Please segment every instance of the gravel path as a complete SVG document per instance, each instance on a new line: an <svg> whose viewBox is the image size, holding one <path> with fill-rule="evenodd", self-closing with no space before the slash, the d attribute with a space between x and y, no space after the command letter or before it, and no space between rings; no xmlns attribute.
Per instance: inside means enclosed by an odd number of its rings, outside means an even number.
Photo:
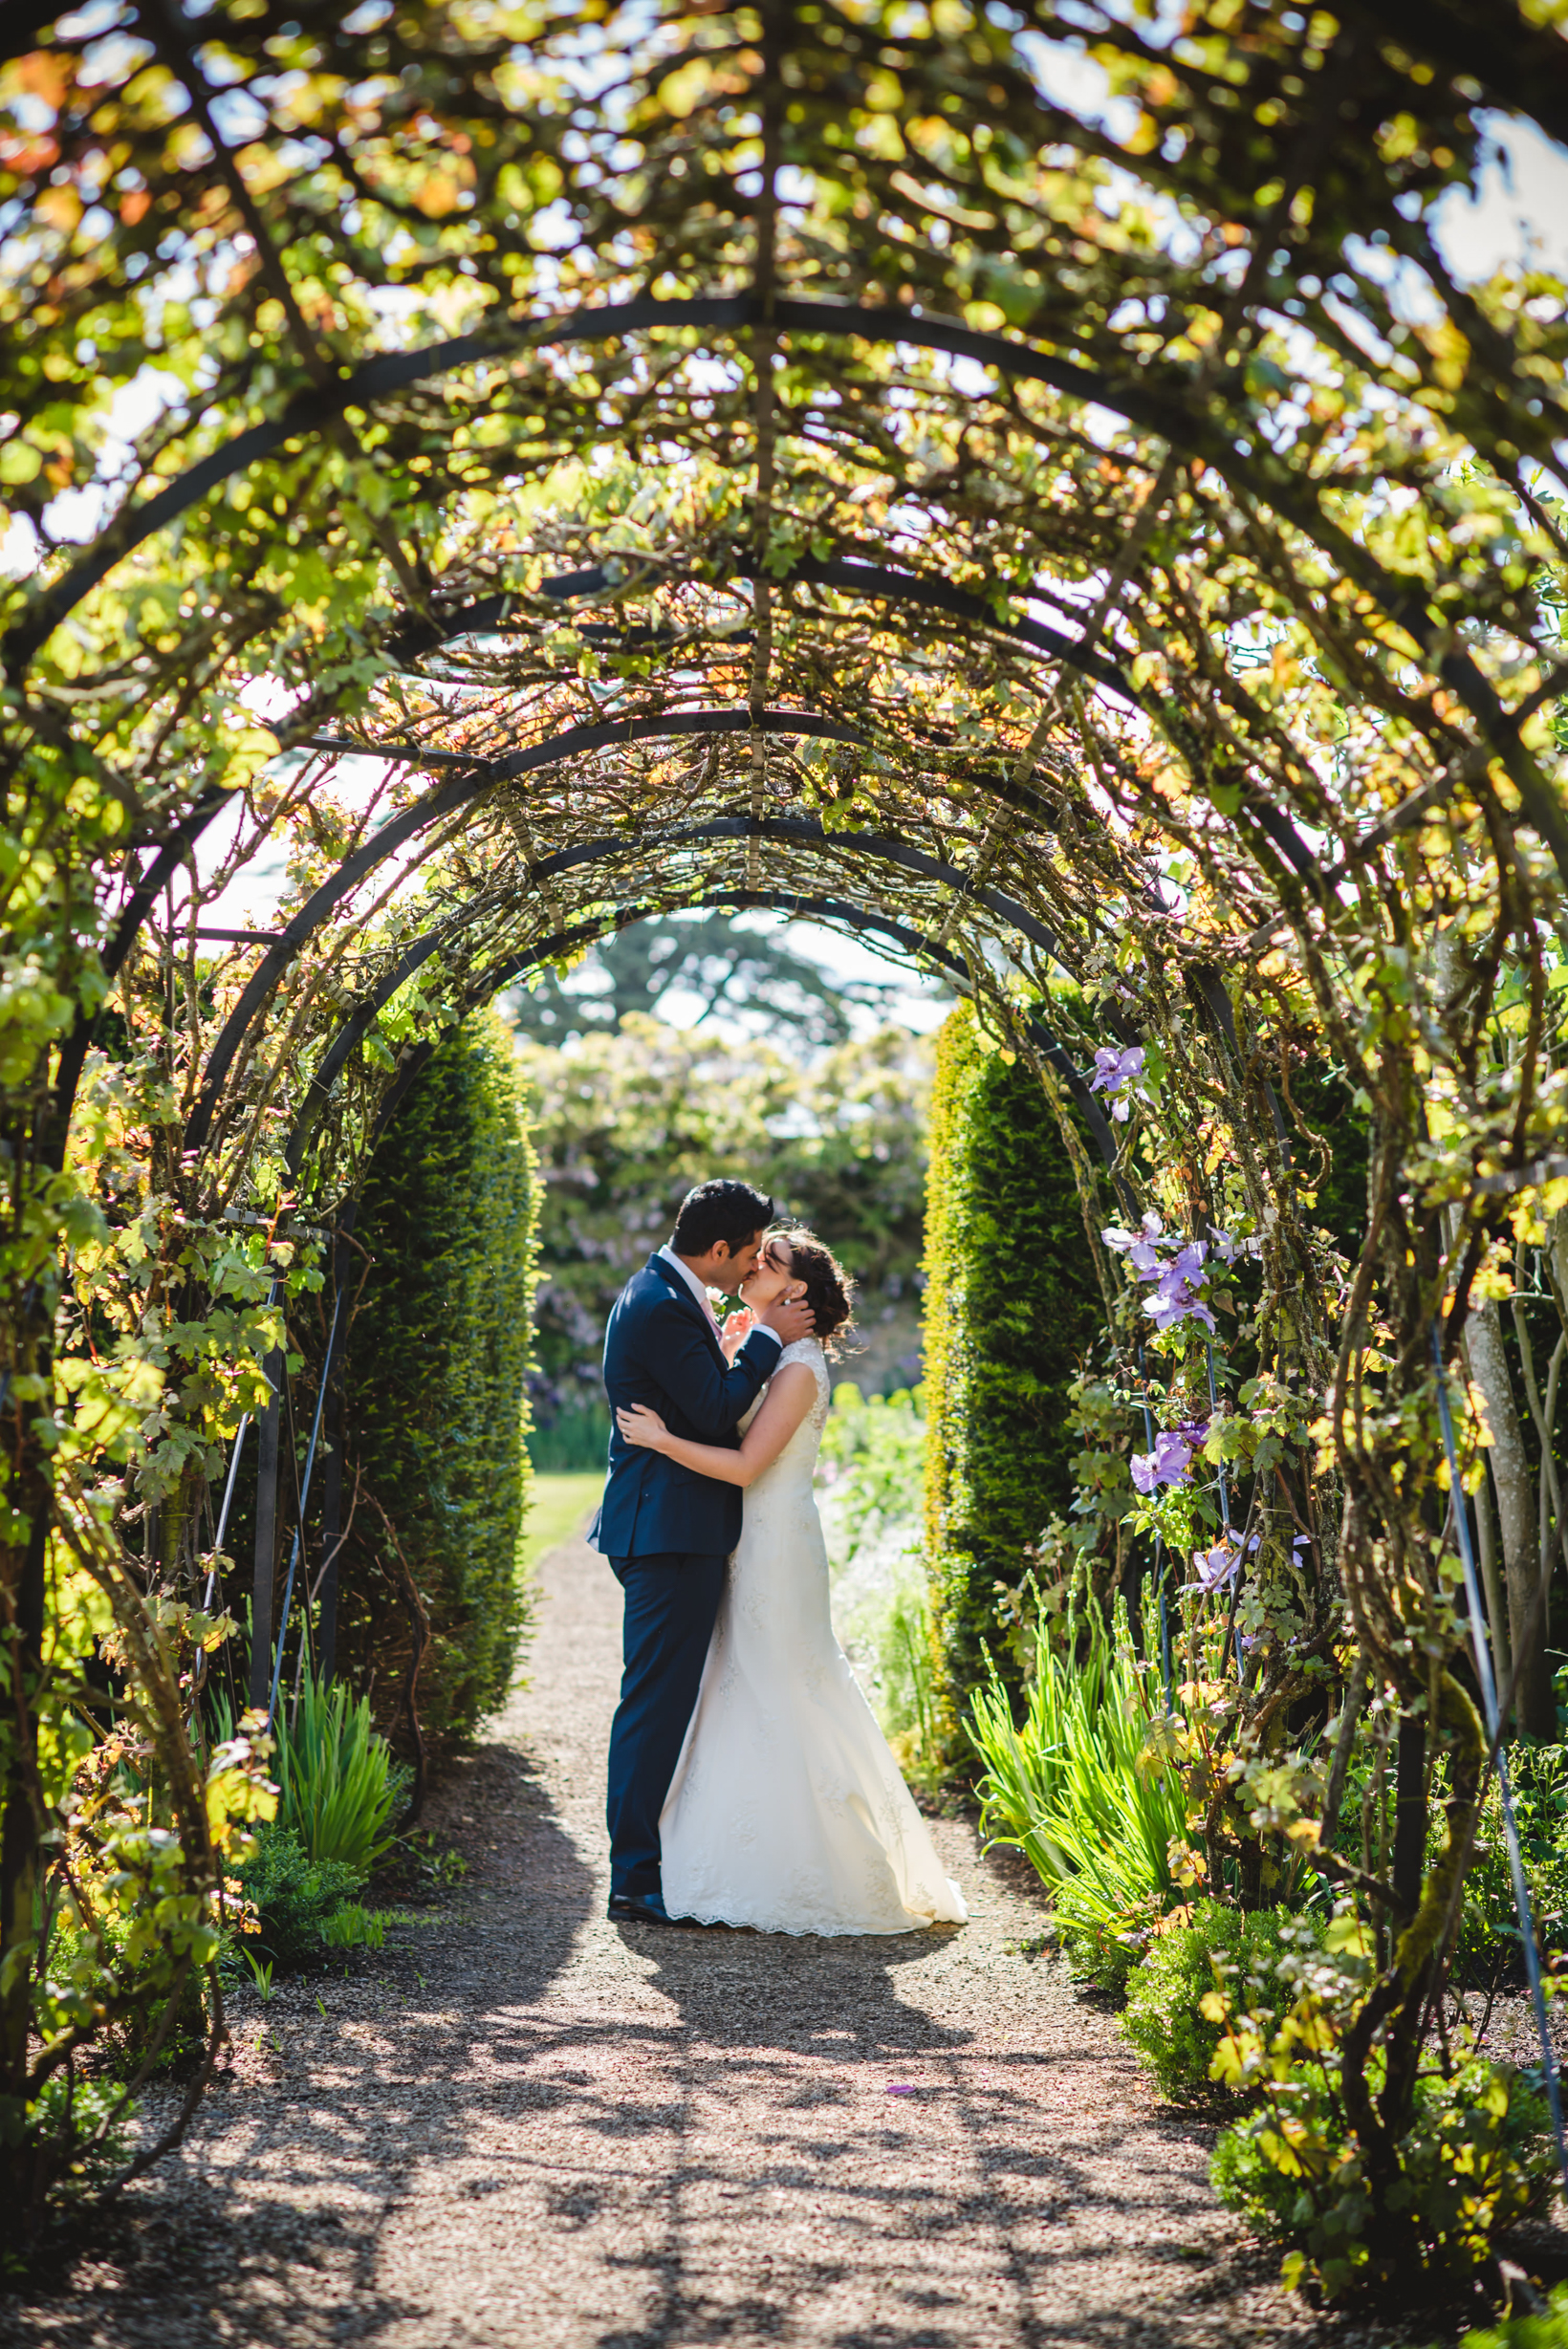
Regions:
<svg viewBox="0 0 1568 2349"><path fill-rule="evenodd" d="M237 2000L235 2057L181 2154L132 2191L120 2234L44 2293L0 2312L0 2341L190 2349L211 2343L375 2343L378 2349L692 2349L707 2343L831 2349L1034 2349L1047 2343L1195 2349L1240 2340L1306 2343L1326 2332L1274 2286L1274 2261L1248 2247L1207 2189L1208 2129L1161 2111L1107 2016L1074 1991L1056 1961L1017 1953L1042 1914L1023 1873L981 1856L968 1823L938 1822L939 1845L974 1911L969 1927L895 1939L831 1942L613 1926L606 1921L601 1766L618 1669L619 1595L604 1564L577 1541L549 1557L531 1684L431 1808L471 1863L458 1898L356 1977L290 1984L265 2008L249 1992ZM1334 2327L1338 2344L1382 2338Z"/></svg>

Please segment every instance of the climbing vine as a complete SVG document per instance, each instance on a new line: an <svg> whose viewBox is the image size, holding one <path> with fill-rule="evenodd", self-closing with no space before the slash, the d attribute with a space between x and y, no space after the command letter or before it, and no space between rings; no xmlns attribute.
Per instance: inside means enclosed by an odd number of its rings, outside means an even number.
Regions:
<svg viewBox="0 0 1568 2349"><path fill-rule="evenodd" d="M1547 1400L1487 1338L1520 1278L1556 1301L1566 1083L1557 1033L1568 827L1560 791L1563 288L1533 263L1461 283L1443 254L1441 206L1482 173L1487 110L1568 120L1560 38L1517 11L1456 2L1428 26L1378 0L1323 10L1198 0L1176 21L1092 4L554 11L453 0L207 11L122 0L40 28L0 82L0 462L13 557L3 590L0 1110L5 1831L0 1890L6 2161L36 2197L71 2154L39 2099L60 2038L36 1960L68 1818L84 1819L78 1879L112 1866L111 1838L37 1756L101 1726L52 1630L85 1511L136 1608L196 1607L211 1566L213 1480L280 1329L391 1108L434 1043L503 985L641 917L700 903L809 909L950 974L1101 1153L1078 1171L1124 1367L1151 1412L1144 1462L1203 1454L1250 1496L1192 1567L1235 1599L1196 1787L1210 1866L1263 1898L1274 1841L1338 1797L1294 1767L1293 1725L1313 1714L1339 1753L1370 1691L1401 1713L1400 1783L1421 1805L1439 1756L1451 1790L1438 1856L1356 1888L1387 1925L1346 2045L1372 2199L1389 2196L1486 1761L1457 1609L1433 1349L1450 1376L1463 1481L1479 1487L1485 1397L1520 1718L1537 1718L1540 1577L1560 1537ZM1320 1158L1292 1091L1329 1068L1366 1121L1367 1219L1352 1249L1318 1214ZM281 843L288 870L275 927L258 941L223 910L236 878ZM1150 1526L1169 1556L1182 1481L1144 1470ZM136 1643L102 1655L120 1686L163 1686ZM216 1898L211 1863L182 1843L181 1898Z"/></svg>

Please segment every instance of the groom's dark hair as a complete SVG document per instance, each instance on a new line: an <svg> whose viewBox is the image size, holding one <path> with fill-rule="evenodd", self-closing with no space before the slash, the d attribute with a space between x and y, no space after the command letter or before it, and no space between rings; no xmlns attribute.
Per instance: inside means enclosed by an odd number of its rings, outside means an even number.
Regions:
<svg viewBox="0 0 1568 2349"><path fill-rule="evenodd" d="M675 1253L693 1259L707 1254L722 1240L731 1250L759 1233L773 1219L774 1210L772 1199L751 1185L738 1180L719 1179L701 1184L687 1193L678 1212L671 1246Z"/></svg>

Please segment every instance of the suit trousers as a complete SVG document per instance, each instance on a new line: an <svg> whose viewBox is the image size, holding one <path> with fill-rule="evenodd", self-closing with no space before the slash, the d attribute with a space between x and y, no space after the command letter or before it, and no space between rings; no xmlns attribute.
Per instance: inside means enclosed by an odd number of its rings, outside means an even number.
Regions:
<svg viewBox="0 0 1568 2349"><path fill-rule="evenodd" d="M643 1895L661 1890L659 1820L695 1705L705 1662L725 1584L727 1555L667 1553L609 1560L624 1594L622 1681L609 1745L607 1810L613 1893Z"/></svg>

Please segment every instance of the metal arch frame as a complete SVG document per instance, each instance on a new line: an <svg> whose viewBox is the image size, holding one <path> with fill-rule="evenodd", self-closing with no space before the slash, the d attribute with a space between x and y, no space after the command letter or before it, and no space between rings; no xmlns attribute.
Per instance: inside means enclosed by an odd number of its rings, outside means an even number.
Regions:
<svg viewBox="0 0 1568 2349"><path fill-rule="evenodd" d="M293 438L319 431L348 409L469 365L568 343L613 340L642 331L694 327L734 332L762 323L783 331L924 348L976 360L1004 376L1038 381L1122 416L1175 446L1184 439L1223 472L1235 451L1185 412L1176 414L1126 382L1113 386L1098 369L977 330L939 314L751 294L669 300L647 296L523 326L510 336L461 336L410 352L388 354L348 373L335 385L314 386L288 402L280 416L239 433L142 505L120 511L93 551L38 598L0 641L0 663L13 674L25 670L61 620L129 553L223 482ZM1568 873L1568 831L1538 791L1521 784L1527 815ZM1379 598L1390 617L1426 646L1434 630L1406 591ZM1489 690L1482 724L1507 716ZM1287 852L1303 876L1316 871L1316 862L1298 840L1306 861ZM1118 686L1142 707L1143 699L1124 684ZM1271 837L1285 819L1272 810Z"/></svg>
<svg viewBox="0 0 1568 2349"><path fill-rule="evenodd" d="M573 728L504 759L481 761L446 754L463 772L389 820L338 865L285 926L252 973L213 1046L185 1136L187 1150L203 1146L230 1068L254 1017L289 964L347 894L417 833L497 785L583 752L620 743L752 731L754 722L746 707L679 712ZM996 891L970 892L968 877L922 859L922 851L889 841L886 858L941 879L969 895L976 895L1055 954L1056 945L1049 930ZM862 745L864 734L841 721L807 712L769 709L760 715L762 732ZM600 853L597 842L535 867L542 878L585 855ZM412 755L392 746L365 745L363 754L394 758ZM141 892L153 889L151 872ZM362 746L333 745L345 752Z"/></svg>
<svg viewBox="0 0 1568 2349"><path fill-rule="evenodd" d="M461 368L568 343L607 341L656 329L705 328L732 333L764 322L787 332L908 345L969 359L1103 406L1166 438L1192 431L1191 419L1172 417L1161 403L1114 386L1098 371L970 328L952 318L903 310L777 296L768 302L750 294L664 300L651 295L521 325L513 335L469 335L372 359L333 383L300 392L273 419L249 427L179 475L165 489L116 517L96 548L41 595L0 642L0 656L12 671L27 665L63 619L128 553L185 511L210 490L292 439L318 432L345 412Z"/></svg>
<svg viewBox="0 0 1568 2349"><path fill-rule="evenodd" d="M576 755L620 743L751 731L858 743L864 737L841 722L807 712L765 710L756 721L744 707L604 722L569 729L502 761L484 761L445 754L464 772L390 819L341 862L285 926L247 984L209 1055L203 1085L187 1125L185 1146L198 1149L205 1141L228 1072L255 1014L289 963L347 894L415 834L499 784ZM395 760L401 757L430 761L430 752L412 754L394 746L342 744L339 750Z"/></svg>
<svg viewBox="0 0 1568 2349"><path fill-rule="evenodd" d="M873 600L918 605L944 612L1031 648L1102 685L1147 713L1147 699L1114 662L1105 661L1054 628L1034 620L1003 620L981 597L946 580L847 557L802 557L782 574L766 573L748 551L736 549L728 576L753 581L760 574L781 588L796 583L831 587ZM435 619L410 624L388 640L383 649L391 660L414 659L463 634L498 633L516 624L524 597L506 590ZM1248 798L1243 804L1302 880L1322 899L1321 861L1282 813L1266 800ZM603 594L612 585L601 565L542 580L538 593L559 601ZM691 576L647 564L647 572L655 583Z"/></svg>
<svg viewBox="0 0 1568 2349"><path fill-rule="evenodd" d="M1107 663L1073 662L1071 642L1033 621L1002 621L980 598L945 581L846 559L821 563L805 558L778 581L827 585L879 599L925 604L985 627L1083 669L1136 702L1137 692ZM159 851L122 910L102 960L111 978L116 974L144 916L199 835L231 799L229 792L219 790L196 804ZM511 625L520 598L506 590L437 620L412 624L390 638L384 649L392 660L413 658L463 634L497 632ZM600 591L609 584L599 568L544 581L541 592L560 599ZM1006 779L989 787L992 794L1050 816L1044 800ZM1300 870L1317 869L1309 851L1293 834L1278 841ZM320 745L343 751L386 758L400 755L395 746ZM753 576L749 557L735 563L734 576ZM1259 809L1260 821L1285 823L1274 812ZM284 748L312 747L308 740Z"/></svg>
<svg viewBox="0 0 1568 2349"><path fill-rule="evenodd" d="M0 645L8 666L25 667L59 622L125 555L223 482L296 436L317 432L346 409L470 365L575 342L601 342L650 330L697 328L733 333L758 321L759 297L743 294L670 301L647 297L534 323L509 335L468 336L373 359L334 385L314 387L288 402L279 416L237 435L144 503L120 513L94 548L22 616ZM1154 402L1117 396L1098 372L947 318L841 303L778 298L769 306L769 322L782 330L935 350L1095 401L1171 439L1171 422ZM487 786L543 764L543 745L478 776L457 779L396 819L350 858L295 916L250 980L217 1041L187 1133L188 1147L204 1141L224 1081L255 1011L293 955L349 889L426 821L435 821ZM1138 705L1143 699L1115 666L1039 622L1006 623L967 590L880 566L837 559L797 565L795 576L852 592L919 602L1011 637L1078 669ZM104 959L111 977L118 969L155 895L228 795L215 795L208 808L192 810L159 853L123 910ZM575 749L685 728L676 719L572 729ZM1310 853L1279 812L1264 805L1253 812L1301 875L1315 869ZM62 1054L56 1120L61 1132L88 1042L85 1028ZM690 730L750 730L751 713L688 713L708 720ZM829 721L800 717L793 730L832 739L859 739ZM561 594L599 587L603 573L591 572L550 583Z"/></svg>
<svg viewBox="0 0 1568 2349"><path fill-rule="evenodd" d="M868 598L927 606L1011 638L1080 671L1137 706L1143 697L1115 662L1100 658L1056 628L1033 620L1001 620L985 598L946 579L849 557L801 557L780 574L766 570L750 551L737 547L723 576L752 580L760 575L781 588L797 583L831 587ZM383 649L392 660L415 659L461 634L497 631L514 625L526 597L506 590L438 617L411 621L388 640ZM558 602L607 593L614 585L600 565L542 579L537 594ZM649 561L645 568L650 585L685 576Z"/></svg>
<svg viewBox="0 0 1568 2349"><path fill-rule="evenodd" d="M999 634L1078 670L1142 707L1143 699L1115 665L1084 652L1057 631L1032 620L1001 620L983 598L947 581L845 558L802 558L779 581L828 586L874 599L925 605ZM204 830L229 801L229 793L217 790L191 809L158 851L122 909L101 959L110 980L116 976L147 912ZM503 591L438 620L410 623L384 647L392 659L412 658L464 633L502 630L511 624L517 597ZM1319 864L1285 816L1265 801L1248 802L1250 811L1302 879L1316 884ZM560 599L600 592L610 584L600 566L544 581L541 592ZM87 1043L86 1032L67 1045L57 1092L63 1103L72 1097ZM988 787L991 795L1049 816L1050 811L1038 795L1007 778ZM317 747L341 752L393 758L400 754L393 746L305 741L285 748ZM492 780L504 780L536 763L525 754L520 762L486 768ZM738 554L732 576L754 577L751 557ZM574 730L574 750L595 747L586 729ZM639 721L619 722L605 739L615 739L620 725L633 740ZM825 724L802 724L797 730L824 734ZM827 737L860 743L864 736L848 733ZM432 763L443 755L425 750L420 756ZM433 818L446 811L431 804ZM446 753L449 764L468 763Z"/></svg>
<svg viewBox="0 0 1568 2349"><path fill-rule="evenodd" d="M875 599L925 605L986 628L1074 667L1140 707L1143 699L1114 664L1079 654L1069 640L1036 622L1001 620L982 598L947 581L853 560L802 558L778 582L824 585ZM197 837L229 801L229 793L219 791L194 808L160 850L123 909L102 960L112 980L146 913ZM384 649L393 660L411 658L467 633L498 632L512 625L518 598L505 590L436 620L412 624L390 639ZM1248 802L1249 809L1302 879L1316 885L1320 864L1285 816L1267 802ZM541 592L558 599L601 592L609 583L600 567L543 581ZM1006 777L990 788L991 795L1049 816L1050 811L1038 794ZM355 754L396 757L396 748L307 740L289 748L318 747ZM755 576L751 557L740 555L732 575L747 579Z"/></svg>
<svg viewBox="0 0 1568 2349"><path fill-rule="evenodd" d="M723 817L672 831L649 841L602 837L558 853L530 868L530 880L540 883L566 872L629 855L715 841L770 840L787 846L830 852L838 848L853 857L890 863L949 887L993 913L1065 968L1058 942L1048 926L1001 892L987 886L969 888L969 876L895 837L866 833L828 833L819 822L802 818ZM455 926L431 931L412 945L360 1004L339 1025L313 1077L287 1147L291 1172L297 1174L305 1144L348 1058L391 997L426 962L454 943ZM558 934L545 946L528 950L534 960L550 960L603 934L604 925L589 924ZM914 931L903 929L899 940L957 972L966 968ZM1126 1041L1135 1039L1131 1027L1113 1012L1110 1023Z"/></svg>
<svg viewBox="0 0 1568 2349"><path fill-rule="evenodd" d="M650 903L645 909L623 908L555 934L491 968L464 999L463 1013L415 1049L380 1106L372 1132L372 1147L389 1123L437 1044L471 1011L543 962L668 909ZM685 902L692 907L773 910L880 935L917 958L940 965L969 996L973 990L969 968L959 958L893 920L836 899L784 891L720 888ZM1081 1111L1115 1182L1116 1144L1101 1106L1059 1041L1032 1012L1020 1016L1037 1045L1064 1082ZM293 1164L294 1140L291 1136L290 1158Z"/></svg>

